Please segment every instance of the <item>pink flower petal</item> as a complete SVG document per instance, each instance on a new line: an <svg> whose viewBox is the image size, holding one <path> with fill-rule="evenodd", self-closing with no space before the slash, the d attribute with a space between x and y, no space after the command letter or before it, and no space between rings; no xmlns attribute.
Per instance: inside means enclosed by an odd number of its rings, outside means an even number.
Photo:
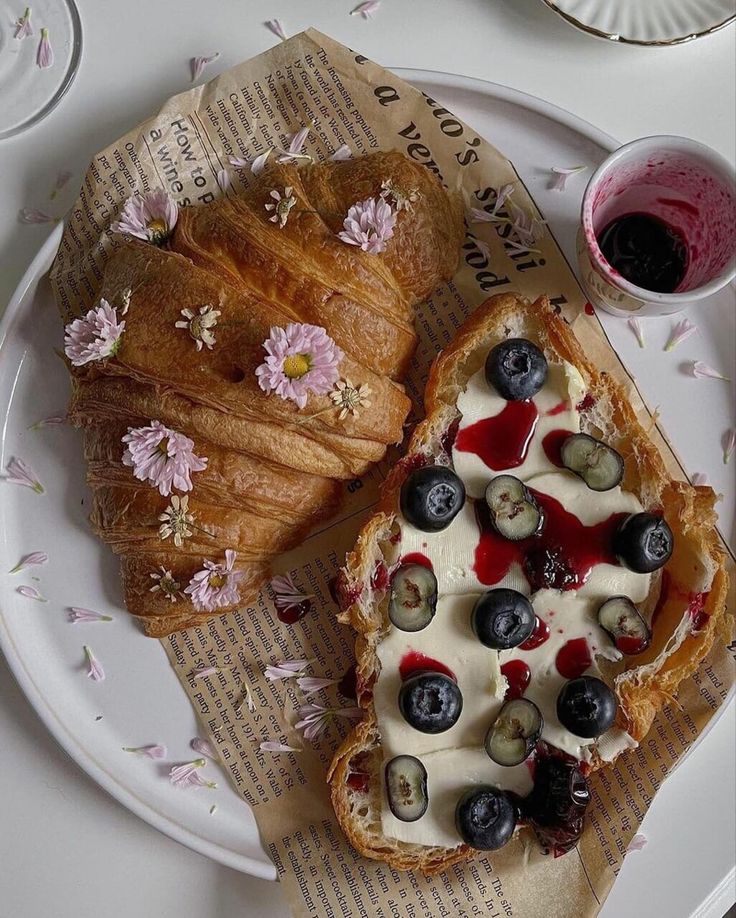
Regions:
<svg viewBox="0 0 736 918"><path fill-rule="evenodd" d="M36 61L37 65L40 69L48 69L54 64L54 57L53 50L50 43L48 29L42 27L41 32L41 37L37 53Z"/></svg>
<svg viewBox="0 0 736 918"><path fill-rule="evenodd" d="M30 466L21 459L13 456L6 466L7 474L5 480L9 483L31 488L38 494L44 493L44 489Z"/></svg>
<svg viewBox="0 0 736 918"><path fill-rule="evenodd" d="M203 779L199 773L199 769L203 768L206 764L206 760L203 757L194 761L172 767L169 773L170 782L177 788L202 787L216 788L218 784Z"/></svg>
<svg viewBox="0 0 736 918"><path fill-rule="evenodd" d="M35 587L26 585L21 585L16 588L16 592L25 597L34 600L45 603L47 601L39 592Z"/></svg>
<svg viewBox="0 0 736 918"><path fill-rule="evenodd" d="M68 621L75 624L80 623L108 622L113 621L113 617L99 612L79 607L70 607L68 615Z"/></svg>
<svg viewBox="0 0 736 918"><path fill-rule="evenodd" d="M685 340L697 331L697 327L686 318L682 318L672 329L669 337L664 347L664 351L671 351L680 343Z"/></svg>
<svg viewBox="0 0 736 918"><path fill-rule="evenodd" d="M715 369L701 361L693 361L690 370L692 376L696 378L709 378L726 381L730 381L730 379Z"/></svg>
<svg viewBox="0 0 736 918"><path fill-rule="evenodd" d="M260 744L259 749L264 752L271 752L275 753L286 752L301 752L302 750L297 747L293 747L287 744L276 741L265 741Z"/></svg>
<svg viewBox="0 0 736 918"><path fill-rule="evenodd" d="M28 567L47 563L50 557L44 552L32 552L22 557L16 566L9 571L10 575L16 573Z"/></svg>
<svg viewBox="0 0 736 918"><path fill-rule="evenodd" d="M642 834L635 834L628 845L627 852L636 851L642 850L645 846L649 840Z"/></svg>
<svg viewBox="0 0 736 918"><path fill-rule="evenodd" d="M18 218L21 223L30 224L56 223L60 218L53 216L42 210L34 208L22 208L18 213Z"/></svg>
<svg viewBox="0 0 736 918"><path fill-rule="evenodd" d="M338 683L340 680L336 679L313 677L305 676L297 679L297 684L302 691L306 694L311 694Z"/></svg>
<svg viewBox="0 0 736 918"><path fill-rule="evenodd" d="M211 666L200 669L194 670L191 674L192 679L195 681L202 678L206 678L220 671L220 668L215 666Z"/></svg>
<svg viewBox="0 0 736 918"><path fill-rule="evenodd" d="M586 170L588 166L582 165L572 167L552 167L550 170L553 176L552 182L549 187L551 190L564 191L567 179L572 175L580 173Z"/></svg>
<svg viewBox="0 0 736 918"><path fill-rule="evenodd" d="M191 597L192 604L197 611L212 612L224 607L237 604L240 600L240 593L238 585L244 575L242 571L234 569L236 553L228 548L225 553L225 562L216 563L205 559L203 569L194 574L184 592Z"/></svg>
<svg viewBox="0 0 736 918"><path fill-rule="evenodd" d="M72 176L71 172L67 170L60 170L57 175L54 187L49 195L49 199L52 200L56 197L59 191L62 190Z"/></svg>
<svg viewBox="0 0 736 918"><path fill-rule="evenodd" d="M222 169L217 172L217 176L216 176L218 185L223 192L226 192L231 186L231 181L229 172L225 169Z"/></svg>
<svg viewBox="0 0 736 918"><path fill-rule="evenodd" d="M338 237L345 243L356 246L371 254L379 254L385 250L387 242L393 237L397 216L396 211L383 198L367 198L351 206L343 222L343 229L338 233Z"/></svg>
<svg viewBox="0 0 736 918"><path fill-rule="evenodd" d="M193 485L191 477L192 473L202 471L207 467L208 459L194 454L194 441L182 434L167 427L157 420L153 420L148 426L128 429L128 433L121 438L125 448L122 457L123 464L131 468L136 479L148 483L157 488L162 496L169 496L174 489L186 492L192 490Z"/></svg>
<svg viewBox="0 0 736 918"><path fill-rule="evenodd" d="M191 77L191 82L196 82L202 74L206 66L219 58L220 52L219 51L207 56L198 56L191 59L190 63L192 76Z"/></svg>
<svg viewBox="0 0 736 918"><path fill-rule="evenodd" d="M60 415L50 416L42 419L27 428L29 430L36 430L50 426L59 426L67 423L67 416L64 414L58 414Z"/></svg>
<svg viewBox="0 0 736 918"><path fill-rule="evenodd" d="M74 366L81 366L93 361L104 360L115 355L119 350L126 322L118 319L116 308L111 305L102 297L98 306L91 309L82 317L77 318L67 324L65 328L64 350L67 357Z"/></svg>
<svg viewBox="0 0 736 918"><path fill-rule="evenodd" d="M105 679L104 669L99 661L94 655L90 647L84 644L83 650L85 654L87 662L87 675L92 681L99 682Z"/></svg>
<svg viewBox="0 0 736 918"><path fill-rule="evenodd" d="M260 388L267 393L274 393L283 399L294 401L300 409L305 407L309 394L324 395L330 392L339 377L338 365L345 355L321 326L289 322L285 329L275 326L271 328L269 337L263 344L266 355L265 361L256 368L256 375ZM300 375L288 375L286 369L287 361L293 362L296 357L302 363L307 362Z"/></svg>
<svg viewBox="0 0 736 918"><path fill-rule="evenodd" d="M265 26L284 42L288 39L285 31L285 27L283 21L279 19L274 19L264 22Z"/></svg>
<svg viewBox="0 0 736 918"><path fill-rule="evenodd" d="M111 223L111 231L135 237L159 246L167 240L173 231L178 219L178 206L175 200L161 187L145 193L132 195L127 198L119 214L119 219Z"/></svg>
<svg viewBox="0 0 736 918"><path fill-rule="evenodd" d="M14 38L20 40L30 36L33 34L33 29L31 25L31 8L26 6L23 16L18 19L15 23L15 27Z"/></svg>
<svg viewBox="0 0 736 918"><path fill-rule="evenodd" d="M256 157L251 164L251 173L256 176L260 174L264 169L267 161L273 151L269 148L263 153Z"/></svg>
<svg viewBox="0 0 736 918"><path fill-rule="evenodd" d="M208 740L195 737L190 741L190 745L193 750L203 756L209 758L214 761L218 761L217 753Z"/></svg>
<svg viewBox="0 0 736 918"><path fill-rule="evenodd" d="M140 747L122 747L123 751L157 760L165 758L167 754L167 749L165 745L159 744L152 744Z"/></svg>
<svg viewBox="0 0 736 918"><path fill-rule="evenodd" d="M629 319L627 324L636 337L639 344L639 347L643 349L645 347L644 332L641 322L636 318Z"/></svg>
<svg viewBox="0 0 736 918"><path fill-rule="evenodd" d="M330 161L346 161L352 159L352 152L350 148L347 144L342 144L339 148L332 153L330 157Z"/></svg>
<svg viewBox="0 0 736 918"><path fill-rule="evenodd" d="M731 428L725 433L724 440L723 463L728 464L733 454L736 443L736 428Z"/></svg>
<svg viewBox="0 0 736 918"><path fill-rule="evenodd" d="M381 5L381 0L366 0L366 2L362 2L351 11L350 15L356 15L360 14L365 19L371 18L374 13L377 12Z"/></svg>

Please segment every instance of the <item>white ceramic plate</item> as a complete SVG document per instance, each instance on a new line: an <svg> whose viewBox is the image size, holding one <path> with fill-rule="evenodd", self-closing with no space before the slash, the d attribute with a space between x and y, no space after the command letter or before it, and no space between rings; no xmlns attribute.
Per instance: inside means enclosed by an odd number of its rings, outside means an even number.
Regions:
<svg viewBox="0 0 736 918"><path fill-rule="evenodd" d="M66 372L51 350L62 342L61 327L45 278L62 232L57 228L44 245L16 292L0 327L0 463L17 454L32 464L48 491L44 496L0 482L3 516L0 531L0 571L7 571L26 551L47 550L50 564L12 577L0 573L0 643L20 685L52 734L92 778L132 811L178 841L229 866L262 877L275 878L275 869L261 847L252 814L221 775L218 790L184 793L171 788L165 776L171 762L192 758L187 744L196 731L195 716L158 642L143 638L122 608L116 559L90 534L85 520L89 504L78 432L62 427L27 430L37 420L65 409L68 391ZM727 768L715 770L709 779L707 800L698 795L698 776L708 765L709 750L720 749L733 718L722 718L713 733L668 782L646 820L646 833L655 841L628 861L603 914L620 916L641 913L634 905L637 883L675 892L677 907L657 911L675 917L691 915L716 891L714 910L699 914L721 918L719 892L729 875L728 845L733 835L732 782ZM417 71L397 72L454 110L513 159L569 257L573 253L578 208L586 176L573 176L564 194L548 191L548 166L585 164L592 168L617 144L613 139L562 110L504 87L458 77ZM660 351L671 323L659 319L648 322L649 350L640 352L625 325L610 317L605 320L611 339L639 380L650 404L661 404L663 422L690 469L707 472L715 487L728 495L721 514L728 533L734 528L734 488L722 466L718 431L733 414L733 391L724 383L696 382L678 372L681 358L702 359L728 370L734 336L733 292L724 291L692 317L702 329L679 354ZM724 842L707 861L685 864L685 846L671 843L691 831L698 838L723 836ZM103 610L116 616L112 624L70 625L64 611L72 604ZM164 741L170 750L165 764L132 757L120 747ZM96 685L84 677L82 644L89 644L106 668L107 680ZM14 592L20 582L38 587L50 602L41 605ZM678 855L683 863L670 877Z"/></svg>
<svg viewBox="0 0 736 918"><path fill-rule="evenodd" d="M665 46L678 44L708 35L733 22L736 17L736 3L732 0L543 0L546 4L572 25L596 37L621 43L649 46Z"/></svg>

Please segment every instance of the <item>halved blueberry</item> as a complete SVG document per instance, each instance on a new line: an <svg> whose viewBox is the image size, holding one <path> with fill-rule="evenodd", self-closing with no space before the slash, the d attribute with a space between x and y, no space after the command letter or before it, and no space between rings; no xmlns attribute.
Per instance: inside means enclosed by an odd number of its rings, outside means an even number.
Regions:
<svg viewBox="0 0 736 918"><path fill-rule="evenodd" d="M544 522L544 513L532 494L519 479L510 475L501 475L492 479L487 486L485 496L490 512L491 523L499 534L513 542L533 536L541 530Z"/></svg>
<svg viewBox="0 0 736 918"><path fill-rule="evenodd" d="M465 487L460 478L449 468L442 466L425 466L414 471L407 477L401 489L400 504L403 516L410 524L421 531L434 532L443 530L448 526L463 507L465 500Z"/></svg>
<svg viewBox="0 0 736 918"><path fill-rule="evenodd" d="M662 517L648 512L641 512L627 517L620 525L614 537L613 548L621 563L629 569L639 573L650 573L664 566L671 556L674 545L674 538L670 527Z"/></svg>
<svg viewBox="0 0 736 918"><path fill-rule="evenodd" d="M496 650L505 650L518 646L528 639L534 630L536 617L530 601L522 594L510 588L496 588L488 591L477 600L471 615L471 625L475 634L484 645Z"/></svg>
<svg viewBox="0 0 736 918"><path fill-rule="evenodd" d="M385 780L388 804L394 816L402 821L409 822L416 821L424 815L428 807L427 772L422 762L416 757L409 755L401 755L393 758L385 765Z"/></svg>
<svg viewBox="0 0 736 918"><path fill-rule="evenodd" d="M624 461L618 452L606 444L584 433L576 433L566 438L561 447L560 454L564 466L579 476L592 491L606 491L615 487L621 482L624 472Z"/></svg>
<svg viewBox="0 0 736 918"><path fill-rule="evenodd" d="M432 570L418 564L409 564L400 566L392 578L388 612L391 622L401 630L409 632L420 631L430 623L435 613L438 593L437 580Z"/></svg>
<svg viewBox="0 0 736 918"><path fill-rule="evenodd" d="M508 401L531 399L543 386L547 375L548 365L543 353L536 345L524 338L510 338L496 345L488 354L485 365L485 376L489 385Z"/></svg>
<svg viewBox="0 0 736 918"><path fill-rule="evenodd" d="M452 727L457 721L462 711L463 703L462 693L454 681L443 674L435 672L420 672L404 681L399 692L398 704L403 717L410 725L421 732L433 734L444 732Z"/></svg>
<svg viewBox="0 0 736 918"><path fill-rule="evenodd" d="M591 676L582 676L566 682L558 696L556 708L558 719L565 728L577 736L584 738L594 738L600 736L613 726L618 706L616 695L602 680Z"/></svg>
<svg viewBox="0 0 736 918"><path fill-rule="evenodd" d="M516 808L508 794L492 786L478 786L465 792L457 803L455 815L456 828L465 843L478 850L495 850L504 846L511 838L516 827Z"/></svg>
<svg viewBox="0 0 736 918"><path fill-rule="evenodd" d="M485 749L491 759L498 764L504 766L515 766L524 761L535 748L543 730L544 722L542 715L537 706L526 698L518 698L505 702L485 737Z"/></svg>
<svg viewBox="0 0 736 918"><path fill-rule="evenodd" d="M605 601L598 610L598 620L601 627L609 634L618 650L627 655L634 655L640 653L648 647L651 641L651 631L632 601L627 596L614 596Z"/></svg>

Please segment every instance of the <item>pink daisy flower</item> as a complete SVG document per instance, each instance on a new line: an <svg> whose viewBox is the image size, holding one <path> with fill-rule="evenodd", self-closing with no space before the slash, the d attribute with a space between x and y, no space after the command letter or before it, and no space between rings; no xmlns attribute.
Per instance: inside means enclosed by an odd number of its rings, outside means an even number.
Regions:
<svg viewBox="0 0 736 918"><path fill-rule="evenodd" d="M268 338L263 345L267 355L265 362L256 369L259 386L266 392L274 392L282 398L293 400L300 409L305 406L309 392L320 395L329 393L339 378L338 365L345 354L327 334L324 328L307 324L289 323L286 328L272 327Z"/></svg>
<svg viewBox="0 0 736 918"><path fill-rule="evenodd" d="M204 568L194 575L184 592L191 596L192 602L197 611L213 612L220 608L238 603L240 599L238 584L244 575L242 571L235 570L233 566L236 558L236 553L229 548L225 553L225 563L216 563L208 560L204 561Z"/></svg>
<svg viewBox="0 0 736 918"><path fill-rule="evenodd" d="M364 251L374 254L379 254L385 250L387 240L393 236L396 219L396 212L387 201L380 197L367 199L353 205L349 210L343 224L343 230L337 235L343 242L358 246Z"/></svg>
<svg viewBox="0 0 736 918"><path fill-rule="evenodd" d="M163 189L156 189L148 193L138 196L132 196L127 199L123 207L120 219L111 225L112 231L136 237L160 246L173 233L178 217L178 205Z"/></svg>
<svg viewBox="0 0 736 918"><path fill-rule="evenodd" d="M64 346L66 355L74 366L81 366L92 361L101 360L116 354L120 347L121 339L125 326L125 321L118 321L116 310L104 299L100 299L100 305L88 311L85 316L74 320L66 325Z"/></svg>
<svg viewBox="0 0 736 918"><path fill-rule="evenodd" d="M127 445L122 457L123 464L133 469L134 476L141 481L147 481L159 489L161 496L168 496L174 488L180 491L188 491L192 490L191 472L201 471L206 468L208 460L204 457L197 457L193 452L194 443L191 439L166 427L159 421L152 421L148 427L129 428L128 433L122 437L122 442Z"/></svg>

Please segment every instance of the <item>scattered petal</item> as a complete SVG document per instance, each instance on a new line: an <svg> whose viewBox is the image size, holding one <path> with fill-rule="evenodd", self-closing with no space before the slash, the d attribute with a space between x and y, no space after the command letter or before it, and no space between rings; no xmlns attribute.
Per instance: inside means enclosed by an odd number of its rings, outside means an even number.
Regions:
<svg viewBox="0 0 736 918"><path fill-rule="evenodd" d="M239 711L243 704L245 704L249 712L253 713L256 708L255 703L250 688L247 686L243 686L243 696L238 702L235 707L235 712Z"/></svg>
<svg viewBox="0 0 736 918"><path fill-rule="evenodd" d="M343 222L343 230L338 233L338 237L345 243L357 246L364 251L373 254L379 254L385 250L387 241L393 237L396 220L396 211L382 197L365 199L351 206Z"/></svg>
<svg viewBox="0 0 736 918"><path fill-rule="evenodd" d="M726 381L730 381L729 377L725 376L715 369L701 361L693 361L690 370L692 376L696 378L711 378Z"/></svg>
<svg viewBox="0 0 736 918"><path fill-rule="evenodd" d="M50 557L44 552L32 552L22 557L21 559L15 567L9 571L10 575L16 573L28 567L47 563Z"/></svg>
<svg viewBox="0 0 736 918"><path fill-rule="evenodd" d="M216 177L218 185L223 192L226 192L231 186L231 181L229 172L225 169L220 169L217 173Z"/></svg>
<svg viewBox="0 0 736 918"><path fill-rule="evenodd" d="M226 549L224 562L216 563L209 560L204 560L204 567L193 576L184 592L191 596L192 603L196 611L211 612L224 607L237 604L241 598L238 584L244 575L242 571L234 569L234 564L236 557L236 552L230 549Z"/></svg>
<svg viewBox="0 0 736 918"><path fill-rule="evenodd" d="M83 648L87 662L87 675L92 681L99 682L105 679L104 669L99 661L94 655L90 647L85 644Z"/></svg>
<svg viewBox="0 0 736 918"><path fill-rule="evenodd" d="M627 323L629 327L634 334L638 342L640 348L645 348L644 329L638 318L630 318Z"/></svg>
<svg viewBox="0 0 736 918"><path fill-rule="evenodd" d="M126 199L118 220L111 224L111 231L136 237L158 246L167 240L173 231L178 219L178 205L164 189L159 188L141 195L132 195Z"/></svg>
<svg viewBox="0 0 736 918"><path fill-rule="evenodd" d="M72 176L72 172L65 170L60 170L57 174L55 184L48 198L52 200L56 197L59 191L62 190Z"/></svg>
<svg viewBox="0 0 736 918"><path fill-rule="evenodd" d="M31 467L21 459L12 456L6 467L7 474L5 480L9 483L28 487L40 494L44 493L44 489Z"/></svg>
<svg viewBox="0 0 736 918"><path fill-rule="evenodd" d="M377 12L381 5L381 0L366 0L357 6L351 11L350 15L355 15L360 14L364 19L368 19L372 17L373 13Z"/></svg>
<svg viewBox="0 0 736 918"><path fill-rule="evenodd" d="M577 174L586 170L588 166L580 165L579 166L563 168L564 167L552 167L550 170L553 176L552 182L549 186L551 190L564 191L568 177L574 174Z"/></svg>
<svg viewBox="0 0 736 918"><path fill-rule="evenodd" d="M105 614L84 608L78 607L70 607L68 616L68 620L72 623L113 622L113 617Z"/></svg>
<svg viewBox="0 0 736 918"><path fill-rule="evenodd" d="M346 161L352 159L352 152L350 148L347 144L342 144L339 148L332 153L330 157L330 161Z"/></svg>
<svg viewBox="0 0 736 918"><path fill-rule="evenodd" d="M201 678L206 678L220 671L220 668L215 666L204 667L204 668L195 670L190 674L193 680L195 681Z"/></svg>
<svg viewBox="0 0 736 918"><path fill-rule="evenodd" d="M48 602L39 592L35 587L26 585L21 585L16 588L16 592L25 597L31 599L41 602Z"/></svg>
<svg viewBox="0 0 736 918"><path fill-rule="evenodd" d="M473 241L476 246L486 259L490 259L490 248L488 242L482 239L474 237Z"/></svg>
<svg viewBox="0 0 736 918"><path fill-rule="evenodd" d="M244 168L250 165L250 160L244 157L233 156L229 156L228 160L231 165L237 168Z"/></svg>
<svg viewBox="0 0 736 918"><path fill-rule="evenodd" d="M31 8L26 6L23 16L18 19L15 23L15 27L14 38L20 40L29 37L33 34L33 29L31 25Z"/></svg>
<svg viewBox="0 0 736 918"><path fill-rule="evenodd" d="M29 430L37 430L49 426L57 426L65 424L67 422L67 418L65 414L50 416L40 420L27 428Z"/></svg>
<svg viewBox="0 0 736 918"><path fill-rule="evenodd" d="M317 677L304 676L297 679L297 684L302 691L306 694L311 694L321 690L331 685L336 684L341 680L337 679L321 678Z"/></svg>
<svg viewBox="0 0 736 918"><path fill-rule="evenodd" d="M30 224L56 223L60 218L53 216L42 210L34 208L21 208L18 213L18 218L21 223Z"/></svg>
<svg viewBox="0 0 736 918"><path fill-rule="evenodd" d="M299 675L315 661L314 660L294 660L284 661L271 665L265 667L264 674L267 679L272 682L293 678Z"/></svg>
<svg viewBox="0 0 736 918"><path fill-rule="evenodd" d="M707 484L707 476L703 473L697 473L692 474L692 486L703 486Z"/></svg>
<svg viewBox="0 0 736 918"><path fill-rule="evenodd" d="M220 52L219 51L207 56L199 56L192 58L190 62L192 75L191 80L192 82L196 82L200 77L206 66L219 58Z"/></svg>
<svg viewBox="0 0 736 918"><path fill-rule="evenodd" d="M159 744L152 744L140 747L122 747L123 751L157 760L165 758L167 754L167 749L165 745Z"/></svg>
<svg viewBox="0 0 736 918"><path fill-rule="evenodd" d="M697 327L686 318L682 318L672 329L669 337L664 347L664 351L671 351L680 343L685 340L697 330Z"/></svg>
<svg viewBox="0 0 736 918"><path fill-rule="evenodd" d="M279 19L274 19L264 22L265 26L284 42L288 39L285 31L285 27L283 21Z"/></svg>
<svg viewBox="0 0 736 918"><path fill-rule="evenodd" d="M358 719L363 715L359 707L335 708L329 708L315 703L311 703L301 707L298 712L300 718L295 725L295 729L303 731L304 738L308 741L316 739L327 727L330 721L338 717L349 719Z"/></svg>
<svg viewBox="0 0 736 918"><path fill-rule="evenodd" d="M190 745L193 750L201 755L209 758L214 761L218 761L218 757L216 752L208 740L195 737L190 741Z"/></svg>
<svg viewBox="0 0 736 918"><path fill-rule="evenodd" d="M635 834L628 845L627 852L642 850L644 848L648 841L647 837L642 834Z"/></svg>
<svg viewBox="0 0 736 918"><path fill-rule="evenodd" d="M730 428L727 432L724 438L723 464L728 464L733 454L736 443L736 428Z"/></svg>
<svg viewBox="0 0 736 918"><path fill-rule="evenodd" d="M300 604L314 597L314 594L303 592L295 583L291 575L288 574L284 575L276 575L270 580L270 585L274 593L274 603L277 609L283 611Z"/></svg>
<svg viewBox="0 0 736 918"><path fill-rule="evenodd" d="M192 490L191 473L201 471L207 467L208 459L194 455L194 442L186 436L163 425L160 421L154 420L148 426L130 429L121 439L125 447L122 457L123 464L133 469L134 477L157 487L161 496L168 496L173 489L186 492ZM171 498L175 512L181 510L186 514L187 509L186 502L182 507L178 498Z"/></svg>
<svg viewBox="0 0 736 918"><path fill-rule="evenodd" d="M293 747L287 744L276 741L265 741L260 744L259 749L264 752L280 753L281 752L300 752L303 750L298 747Z"/></svg>
<svg viewBox="0 0 736 918"><path fill-rule="evenodd" d="M41 28L41 37L37 53L36 61L37 65L40 69L48 69L53 65L54 59L53 50L49 38L49 32L47 28Z"/></svg>
<svg viewBox="0 0 736 918"><path fill-rule="evenodd" d="M98 305L87 312L85 316L77 318L65 326L64 350L66 355L74 366L81 366L94 361L103 360L118 353L122 342L122 337L125 327L125 320L119 321L115 307L111 306L106 299L101 298Z"/></svg>
<svg viewBox="0 0 736 918"><path fill-rule="evenodd" d="M311 122L310 125L299 130L293 133L287 134L287 139L289 144L287 150L280 147L275 148L278 154L277 161L279 163L297 162L302 161L312 162L313 158L310 154L304 153L302 151L312 126Z"/></svg>
<svg viewBox="0 0 736 918"><path fill-rule="evenodd" d="M256 368L256 374L260 388L267 393L273 392L283 399L294 401L300 409L305 407L310 392L319 395L328 394L339 377L338 366L344 355L342 351L321 326L290 322L285 329L275 326L271 328L269 338L262 344L267 355L264 362Z"/></svg>
<svg viewBox="0 0 736 918"><path fill-rule="evenodd" d="M214 782L207 781L201 777L198 770L202 768L206 765L206 761L203 757L197 760L172 767L169 773L170 782L177 788L198 787L203 787L216 788L217 784Z"/></svg>
<svg viewBox="0 0 736 918"><path fill-rule="evenodd" d="M256 157L251 164L251 171L253 175L258 176L264 169L267 161L273 150L270 148L263 153Z"/></svg>

